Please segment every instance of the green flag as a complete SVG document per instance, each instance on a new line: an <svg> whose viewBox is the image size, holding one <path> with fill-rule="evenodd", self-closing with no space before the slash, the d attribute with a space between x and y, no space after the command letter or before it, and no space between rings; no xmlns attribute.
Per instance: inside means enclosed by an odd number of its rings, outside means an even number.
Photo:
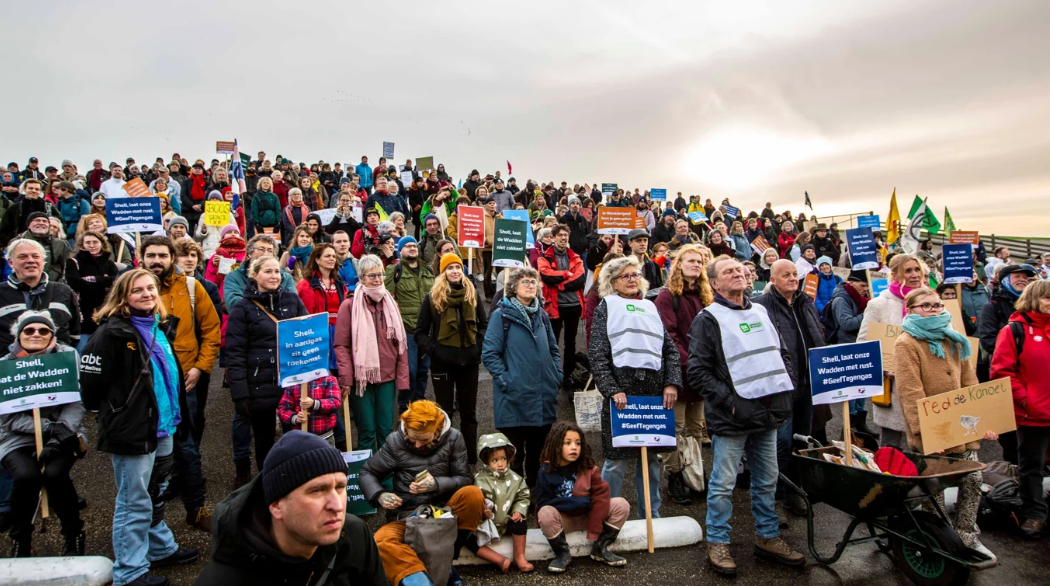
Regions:
<svg viewBox="0 0 1050 586"><path fill-rule="evenodd" d="M947 207L945 207L945 211L944 230L949 233L957 230L957 228L953 221L953 220Z"/></svg>
<svg viewBox="0 0 1050 586"><path fill-rule="evenodd" d="M941 230L941 224L928 205L925 207L925 215L922 226L929 234L934 235L939 234ZM923 202L922 198L916 195L908 215L909 220L913 217Z"/></svg>
<svg viewBox="0 0 1050 586"><path fill-rule="evenodd" d="M911 219L922 204L923 200L917 194L913 201L910 211L908 212L907 219Z"/></svg>

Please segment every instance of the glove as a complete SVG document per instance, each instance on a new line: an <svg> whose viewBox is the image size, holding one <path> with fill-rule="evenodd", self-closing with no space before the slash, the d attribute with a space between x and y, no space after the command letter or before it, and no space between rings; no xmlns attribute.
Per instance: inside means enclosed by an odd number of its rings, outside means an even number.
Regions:
<svg viewBox="0 0 1050 586"><path fill-rule="evenodd" d="M58 422L51 424L50 433L52 440L56 440L63 451L70 453L76 453L79 448L79 441L76 433L63 423Z"/></svg>
<svg viewBox="0 0 1050 586"><path fill-rule="evenodd" d="M250 418L250 402L248 398L244 398L235 401L235 411L239 414L246 418Z"/></svg>
<svg viewBox="0 0 1050 586"><path fill-rule="evenodd" d="M61 453L60 443L56 438L51 438L41 451L38 458L40 463L44 465L60 457Z"/></svg>

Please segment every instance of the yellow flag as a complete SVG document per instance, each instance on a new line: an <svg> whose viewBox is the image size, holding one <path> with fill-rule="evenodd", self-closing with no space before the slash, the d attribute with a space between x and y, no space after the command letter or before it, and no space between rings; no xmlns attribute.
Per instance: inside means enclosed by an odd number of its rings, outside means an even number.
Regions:
<svg viewBox="0 0 1050 586"><path fill-rule="evenodd" d="M377 211L379 215L379 221L386 221L389 217L385 210L380 206L377 201L374 206Z"/></svg>
<svg viewBox="0 0 1050 586"><path fill-rule="evenodd" d="M894 244L899 238L901 218L897 206L896 197L894 188L890 204L890 210L886 222L886 244Z"/></svg>

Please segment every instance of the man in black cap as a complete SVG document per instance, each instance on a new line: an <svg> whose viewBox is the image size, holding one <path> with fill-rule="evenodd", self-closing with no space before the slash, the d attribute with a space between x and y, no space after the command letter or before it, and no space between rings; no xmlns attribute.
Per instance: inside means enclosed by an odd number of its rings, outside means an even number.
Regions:
<svg viewBox="0 0 1050 586"><path fill-rule="evenodd" d="M826 319L822 321L825 328L825 340L830 344L843 344L856 342L865 309L870 297L866 271L862 270L853 270L849 275L846 281L838 285L833 292L830 304L831 324ZM851 428L864 433L873 434L866 425L867 415L864 399L850 400L850 422Z"/></svg>
<svg viewBox="0 0 1050 586"><path fill-rule="evenodd" d="M476 197L476 191L479 186L481 186L479 170L473 169L470 174L468 180L462 186L466 189L468 198L473 202Z"/></svg>
<svg viewBox="0 0 1050 586"><path fill-rule="evenodd" d="M663 285L663 275L661 269L655 262L651 260L648 254L648 250L649 232L643 229L634 229L628 235L628 242L630 249L630 254L636 257L642 266L642 272L644 277L648 282L650 289L654 289Z"/></svg>
<svg viewBox="0 0 1050 586"><path fill-rule="evenodd" d="M267 455L262 472L246 485L230 494L217 508L211 559L194 584L198 586L233 586L237 584L302 584L336 586L388 584L374 539L364 522L346 511L347 466L338 450L316 435L294 429L283 435Z"/></svg>
<svg viewBox="0 0 1050 586"><path fill-rule="evenodd" d="M29 157L28 163L26 169L22 173L23 180L31 178L43 181L45 178L44 174L39 167L38 157Z"/></svg>
<svg viewBox="0 0 1050 586"><path fill-rule="evenodd" d="M833 266L837 264L842 251L839 248L829 236L827 224L819 223L814 229L814 233L810 243L815 248L816 257L827 256L833 260Z"/></svg>
<svg viewBox="0 0 1050 586"><path fill-rule="evenodd" d="M497 213L501 214L506 210L513 210L515 202L513 193L505 189L503 180L500 178L495 178L494 191L491 196L495 200L497 208Z"/></svg>

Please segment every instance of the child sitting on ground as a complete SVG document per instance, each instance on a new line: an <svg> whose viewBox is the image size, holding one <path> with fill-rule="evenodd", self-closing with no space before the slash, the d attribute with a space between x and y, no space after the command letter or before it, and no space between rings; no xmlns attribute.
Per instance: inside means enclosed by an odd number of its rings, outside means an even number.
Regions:
<svg viewBox="0 0 1050 586"><path fill-rule="evenodd" d="M301 398L300 385L296 384L285 388L284 393L278 405L277 412L285 431L295 428L301 428L305 416L307 423L306 431L318 435L335 448L334 430L336 425L336 415L342 406L342 394L337 379L331 375L308 383L308 395Z"/></svg>
<svg viewBox="0 0 1050 586"><path fill-rule="evenodd" d="M611 566L626 566L626 559L607 550L616 539L629 514L629 504L622 497L610 498L610 489L595 465L582 431L574 422L556 422L549 433L540 456L541 464L535 488L535 499L539 526L554 552L555 557L548 566L548 572L563 573L572 560L565 532L587 530L587 540L594 542L589 557Z"/></svg>
<svg viewBox="0 0 1050 586"><path fill-rule="evenodd" d="M510 469L513 463L516 449L501 432L482 436L478 442L478 454L481 465L475 477L475 485L481 489L486 500L494 503L493 509L485 509L485 519L492 519L501 538L508 530L512 536L514 563L521 572L530 572L535 568L525 558L527 527L526 519L530 501L530 491L523 478ZM481 546L476 553L478 557L499 566L504 573L508 573L511 561L487 546Z"/></svg>

